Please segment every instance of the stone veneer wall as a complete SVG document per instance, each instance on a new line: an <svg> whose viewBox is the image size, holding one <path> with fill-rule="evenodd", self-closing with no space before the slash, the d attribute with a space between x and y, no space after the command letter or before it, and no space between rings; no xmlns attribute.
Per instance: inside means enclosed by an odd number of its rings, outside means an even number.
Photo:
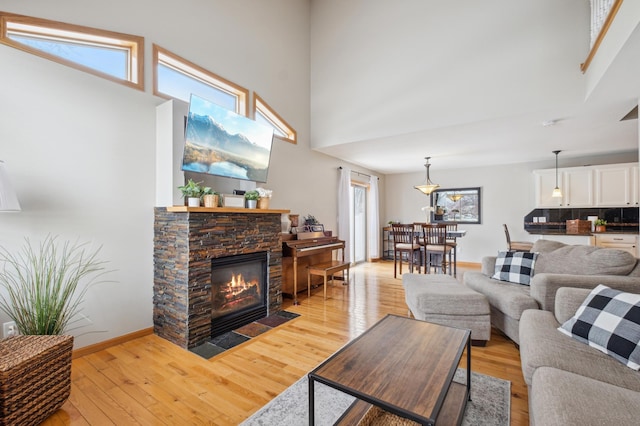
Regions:
<svg viewBox="0 0 640 426"><path fill-rule="evenodd" d="M154 333L184 348L193 348L211 337L211 259L233 255L269 251L269 314L281 310L282 302L282 260L281 213L193 212L169 212L163 207L156 207L155 211L154 234L154 309L153 313Z"/></svg>

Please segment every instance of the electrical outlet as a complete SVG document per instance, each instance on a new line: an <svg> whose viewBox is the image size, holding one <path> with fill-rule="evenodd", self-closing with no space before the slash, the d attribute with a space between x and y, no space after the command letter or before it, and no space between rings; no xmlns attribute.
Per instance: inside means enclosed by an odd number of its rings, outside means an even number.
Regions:
<svg viewBox="0 0 640 426"><path fill-rule="evenodd" d="M9 322L3 323L3 336L4 338L16 336L19 334L16 324L13 320Z"/></svg>

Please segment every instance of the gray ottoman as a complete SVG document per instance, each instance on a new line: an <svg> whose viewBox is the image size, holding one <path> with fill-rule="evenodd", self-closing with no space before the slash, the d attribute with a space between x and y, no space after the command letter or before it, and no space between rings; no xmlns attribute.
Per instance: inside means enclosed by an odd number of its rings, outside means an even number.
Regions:
<svg viewBox="0 0 640 426"><path fill-rule="evenodd" d="M491 331L489 303L485 296L471 289L460 283L453 277L445 274L422 275L418 274L403 274L403 282L406 302L413 316L417 319L442 325L471 330L472 344L484 346L490 338Z"/></svg>

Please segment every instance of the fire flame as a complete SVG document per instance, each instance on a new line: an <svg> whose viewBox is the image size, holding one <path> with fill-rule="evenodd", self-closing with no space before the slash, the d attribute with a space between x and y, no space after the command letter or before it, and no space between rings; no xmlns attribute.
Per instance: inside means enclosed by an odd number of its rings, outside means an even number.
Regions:
<svg viewBox="0 0 640 426"><path fill-rule="evenodd" d="M231 287L235 290L242 290L248 288L249 286L244 279L245 278L241 275L243 274L237 274L239 275L232 274L232 278L230 283Z"/></svg>

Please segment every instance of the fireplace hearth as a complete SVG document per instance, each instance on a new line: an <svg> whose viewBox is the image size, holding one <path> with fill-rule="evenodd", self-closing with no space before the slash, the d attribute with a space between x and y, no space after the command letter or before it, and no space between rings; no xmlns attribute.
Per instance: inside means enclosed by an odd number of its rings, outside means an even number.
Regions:
<svg viewBox="0 0 640 426"><path fill-rule="evenodd" d="M262 318L268 316L268 252L253 253L212 259L211 297L212 309L211 337L214 337Z"/></svg>

